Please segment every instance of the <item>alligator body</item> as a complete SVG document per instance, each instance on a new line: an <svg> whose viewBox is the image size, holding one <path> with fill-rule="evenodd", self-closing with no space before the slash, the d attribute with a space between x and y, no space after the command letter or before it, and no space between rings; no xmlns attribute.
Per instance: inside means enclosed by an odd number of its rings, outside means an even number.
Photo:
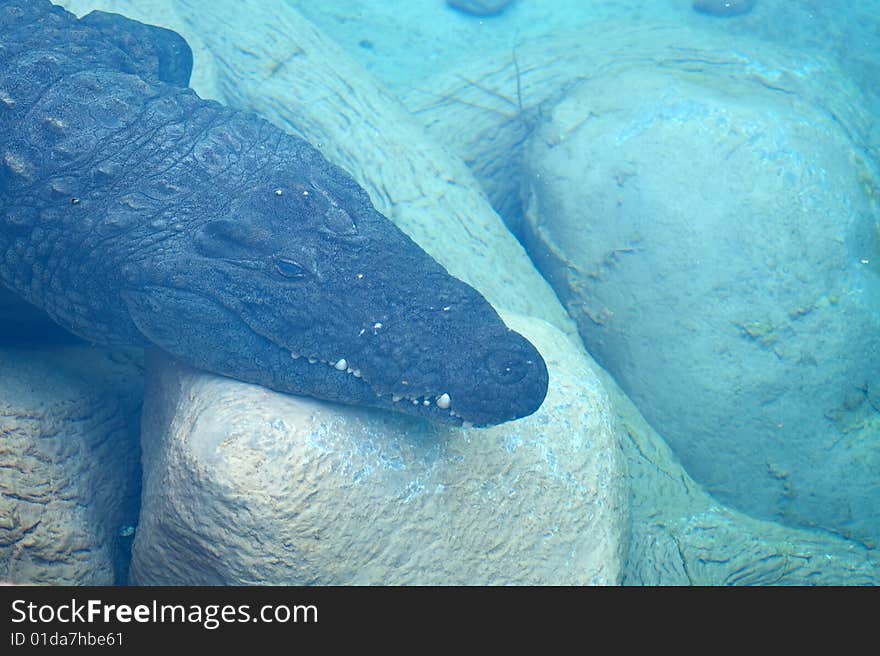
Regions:
<svg viewBox="0 0 880 656"><path fill-rule="evenodd" d="M96 343L155 346L196 367L288 393L405 412L445 423L490 425L528 415L541 405L547 389L547 371L540 354L525 338L507 328L487 301L477 291L455 278L373 208L365 192L345 172L326 161L314 147L259 118L200 98L187 87L192 60L186 41L176 33L97 11L81 19L44 0L0 0L0 282L74 333Z"/></svg>

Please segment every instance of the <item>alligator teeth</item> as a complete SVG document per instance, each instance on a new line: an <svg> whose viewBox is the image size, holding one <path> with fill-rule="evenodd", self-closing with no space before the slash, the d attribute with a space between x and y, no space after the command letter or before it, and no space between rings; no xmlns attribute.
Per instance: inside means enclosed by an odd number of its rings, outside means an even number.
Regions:
<svg viewBox="0 0 880 656"><path fill-rule="evenodd" d="M392 393L391 400L395 403L405 400L410 402L415 406L421 405L427 407L432 405L432 399L428 397L414 397ZM435 397L438 408L445 410L449 408L451 404L451 400L448 394L446 393ZM460 417L455 411L450 410L450 416L455 417ZM353 375L360 378L360 370L354 370Z"/></svg>
<svg viewBox="0 0 880 656"><path fill-rule="evenodd" d="M352 375L353 375L357 378L361 378L362 374L360 370L358 369L356 369L352 371Z"/></svg>
<svg viewBox="0 0 880 656"><path fill-rule="evenodd" d="M317 363L317 359L312 357L309 357L308 359L308 363L310 364L314 364Z"/></svg>
<svg viewBox="0 0 880 656"><path fill-rule="evenodd" d="M344 358L340 358L335 364L334 366L336 370L341 371L345 371L347 368L347 362Z"/></svg>
<svg viewBox="0 0 880 656"><path fill-rule="evenodd" d="M292 359L295 360L299 359L301 356L293 352L290 353Z"/></svg>

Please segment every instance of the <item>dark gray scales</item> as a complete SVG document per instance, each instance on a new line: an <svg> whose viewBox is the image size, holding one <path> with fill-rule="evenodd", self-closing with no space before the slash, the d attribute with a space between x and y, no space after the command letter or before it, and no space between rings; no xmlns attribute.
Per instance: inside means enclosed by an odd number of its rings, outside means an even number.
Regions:
<svg viewBox="0 0 880 656"><path fill-rule="evenodd" d="M80 20L45 0L0 0L0 281L76 335L98 343L155 346L196 367L290 393L405 412L442 422L490 425L531 414L541 405L547 390L547 371L540 354L525 338L507 328L481 294L453 277L373 207L366 194L345 172L326 161L314 147L258 118L200 98L187 87L193 57L178 34L98 11Z"/></svg>

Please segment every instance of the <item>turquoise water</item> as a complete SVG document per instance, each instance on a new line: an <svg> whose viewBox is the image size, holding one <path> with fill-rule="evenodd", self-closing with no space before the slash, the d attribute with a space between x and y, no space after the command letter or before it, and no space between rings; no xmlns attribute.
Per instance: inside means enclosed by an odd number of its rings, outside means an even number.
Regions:
<svg viewBox="0 0 880 656"><path fill-rule="evenodd" d="M756 37L769 45L776 44L797 48L807 53L826 55L836 60L867 94L875 94L878 64L876 54L877 6L875 2L848 3L807 0L801 2L761 1L751 12L731 18L722 19L695 12L687 0L661 0L646 2L624 0L589 2L550 0L542 2L516 2L500 15L477 18L450 9L432 0L403 3L362 2L357 0L314 3L291 0L290 4L333 37L356 59L387 84L397 87L493 53L512 49L531 38L577 29L590 39L591 26L606 21L620 22L628 26L649 26L661 23L674 23L690 29L711 32L721 39L731 35Z"/></svg>
<svg viewBox="0 0 880 656"><path fill-rule="evenodd" d="M494 15L470 15L441 0L216 2L196 0L71 0L63 5L78 15L100 8L179 31L194 52L191 86L201 97L253 114L309 142L354 178L376 207L451 273L480 291L509 326L533 342L548 365L549 391L539 411L489 428L450 426L390 412L277 393L212 368L209 356L181 365L159 349L122 348L62 338L0 287L0 315L6 323L0 344L0 438L7 440L0 484L0 581L90 584L400 584L859 585L880 583L880 137L880 3L759 0L745 13L723 17L695 11L690 0L514 0ZM355 288L333 289L325 300L341 327L359 302ZM410 339L401 351L431 363L432 335ZM326 365L361 378L351 353L334 353ZM413 404L456 410L456 396L437 392ZM176 311L179 330L207 316L195 305ZM255 354L239 354L253 370L271 366ZM388 330L386 313L359 332ZM223 338L211 337L208 350L223 349ZM413 295L427 284L413 275ZM293 353L300 365L312 354Z"/></svg>

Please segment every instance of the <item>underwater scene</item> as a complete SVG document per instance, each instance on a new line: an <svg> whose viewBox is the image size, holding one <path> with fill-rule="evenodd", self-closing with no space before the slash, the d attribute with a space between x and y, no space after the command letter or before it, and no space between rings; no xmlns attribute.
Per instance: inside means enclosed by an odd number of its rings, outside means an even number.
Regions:
<svg viewBox="0 0 880 656"><path fill-rule="evenodd" d="M0 583L56 585L873 585L880 578L880 0L108 0L0 0Z"/></svg>

